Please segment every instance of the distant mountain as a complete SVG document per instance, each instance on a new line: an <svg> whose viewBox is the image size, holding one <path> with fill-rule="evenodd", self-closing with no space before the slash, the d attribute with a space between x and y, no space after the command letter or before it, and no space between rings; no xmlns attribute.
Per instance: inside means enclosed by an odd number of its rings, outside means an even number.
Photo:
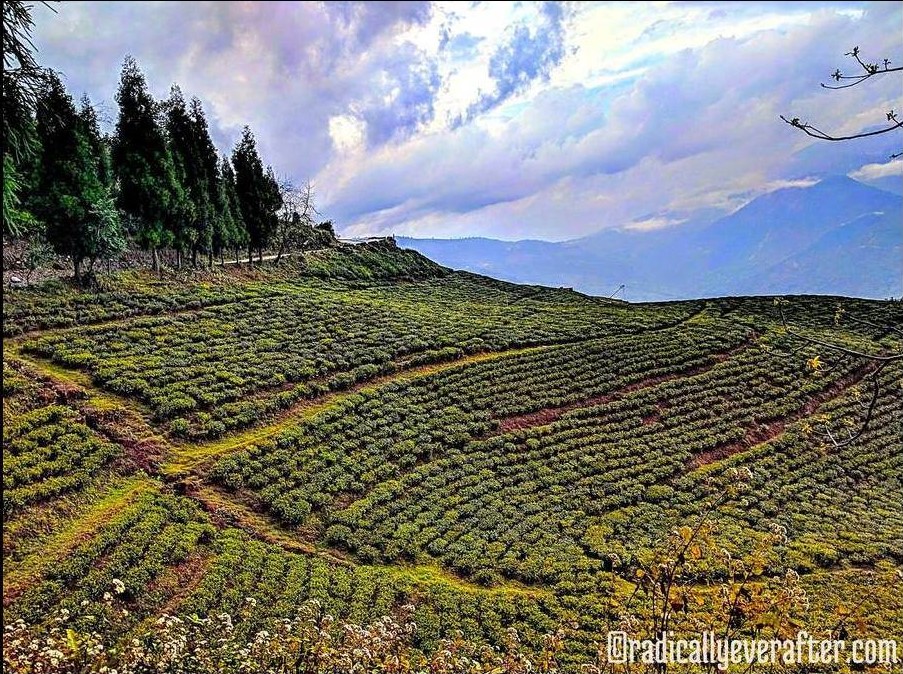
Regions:
<svg viewBox="0 0 903 674"><path fill-rule="evenodd" d="M903 225L903 213L898 209L881 214L873 213L858 217L830 231L800 253L793 255L770 267L767 275L760 277L753 275L724 287L733 294L839 294L837 289L850 296L887 298L901 296L903 253L900 242Z"/></svg>
<svg viewBox="0 0 903 674"><path fill-rule="evenodd" d="M844 177L830 177L812 186L780 189L757 198L730 215L712 221L706 214L675 226L649 231L611 228L580 239L557 243L530 240L511 242L482 238L450 240L397 238L400 246L414 249L444 265L517 282L571 287L590 294L611 295L623 283L627 299L638 301L725 295L811 293L883 298L903 295L903 197Z"/></svg>

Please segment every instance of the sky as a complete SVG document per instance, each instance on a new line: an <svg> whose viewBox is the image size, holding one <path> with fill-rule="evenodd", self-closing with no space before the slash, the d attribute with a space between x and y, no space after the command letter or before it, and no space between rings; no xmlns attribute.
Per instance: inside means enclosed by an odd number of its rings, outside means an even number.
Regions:
<svg viewBox="0 0 903 674"><path fill-rule="evenodd" d="M129 53L137 59L155 96L163 99L174 82L203 101L216 145L229 153L245 124L254 130L263 158L280 176L313 183L320 212L345 236L398 235L445 238L484 236L503 239L567 240L610 227L644 230L679 226L697 216L731 212L760 194L783 187L810 184L824 175L847 174L864 181L903 175L903 160L888 161L903 133L840 144L815 141L780 121L779 114L796 117L841 135L882 126L888 110L903 108L903 76L890 74L839 92L821 88L836 68L852 75L858 66L843 54L858 45L865 59L903 64L903 2L647 2L493 2L68 2L34 11L39 62L61 71L75 97L87 94L110 126L116 121L115 91L123 58Z"/></svg>

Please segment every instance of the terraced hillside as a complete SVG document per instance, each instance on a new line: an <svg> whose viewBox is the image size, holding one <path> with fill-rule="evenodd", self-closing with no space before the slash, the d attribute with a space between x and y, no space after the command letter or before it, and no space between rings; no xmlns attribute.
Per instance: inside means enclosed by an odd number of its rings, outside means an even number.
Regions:
<svg viewBox="0 0 903 674"><path fill-rule="evenodd" d="M4 613L7 624L21 618L36 629L50 628L64 609L76 631L98 631L110 645L142 632L160 615L233 615L237 632L250 636L313 598L339 619L363 623L414 603L415 645L425 648L461 629L469 640L501 644L514 626L529 647L560 626L568 627L562 660L566 667L593 660L607 628L630 611L645 619L651 607L631 603L668 536L704 522L718 549L738 560L780 531L750 582L797 573L809 597L790 612L815 630L846 610L863 633L903 634L902 594L872 583L883 571L903 565L903 362L885 359L903 349L903 304L832 298L787 298L784 326L772 298L735 298L636 306L596 299L564 290L514 285L442 269L413 254L361 251L321 254L285 269L190 280L123 275L101 292L81 293L62 287L10 292L4 302ZM690 583L701 588L724 579L715 563ZM745 475L742 494L729 484Z"/></svg>

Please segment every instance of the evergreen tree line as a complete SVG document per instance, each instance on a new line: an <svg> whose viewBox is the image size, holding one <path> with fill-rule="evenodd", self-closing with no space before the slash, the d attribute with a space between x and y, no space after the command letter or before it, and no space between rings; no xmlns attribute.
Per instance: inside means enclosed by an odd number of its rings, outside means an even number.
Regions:
<svg viewBox="0 0 903 674"><path fill-rule="evenodd" d="M85 96L77 105L56 72L40 68L34 60L30 40L32 24L28 5L4 2L4 68L3 85L4 141L4 237L29 239L30 256L53 253L70 256L77 281L90 274L98 262L118 257L132 243L151 254L154 270L160 269L160 250L175 250L176 265L222 262L227 254L238 260L241 251L247 252L249 262L271 248L283 253L286 249L335 241L331 223L314 224L312 194L308 183L301 195L287 182L279 183L272 168L263 164L252 131L246 126L230 157L218 155L200 99L186 100L178 86L173 86L168 99L156 102L148 89L146 78L132 56L124 60L117 94L118 116L112 136L101 132L96 111Z"/></svg>

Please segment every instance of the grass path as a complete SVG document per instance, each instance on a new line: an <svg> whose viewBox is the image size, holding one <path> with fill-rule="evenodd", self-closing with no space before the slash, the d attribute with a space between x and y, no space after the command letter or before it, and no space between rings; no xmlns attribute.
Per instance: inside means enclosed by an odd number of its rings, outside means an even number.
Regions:
<svg viewBox="0 0 903 674"><path fill-rule="evenodd" d="M347 389L326 394L310 400L303 400L283 411L272 421L211 441L170 441L172 450L167 461L161 468L162 473L169 476L178 475L195 470L224 455L248 445L266 440L301 422L308 420L338 404L350 396L363 392L373 391L389 383L410 381L468 365L551 349L557 345L543 345L475 354L447 362L413 367L366 381Z"/></svg>
<svg viewBox="0 0 903 674"><path fill-rule="evenodd" d="M223 489L210 485L198 485L188 491L188 495L198 501L220 528L235 526L254 538L293 553L318 556L335 565L359 568L369 568L396 575L402 579L417 585L444 584L454 586L458 591L531 596L551 596L551 591L535 586L529 586L509 580L498 582L490 588L484 587L463 578L435 564L361 564L333 549L316 545L300 532L283 526L269 516L259 513Z"/></svg>
<svg viewBox="0 0 903 674"><path fill-rule="evenodd" d="M410 381L467 365L556 348L558 344L524 347L473 354L450 361L407 368L360 383L351 388L326 394L313 399L302 400L283 411L271 420L215 440L205 441L182 441L163 437L153 424L150 410L139 401L102 390L92 382L91 377L82 371L66 368L39 357L23 353L17 344L8 344L7 357L21 361L39 375L58 383L76 386L84 390L87 396L86 403L99 409L121 409L137 417L141 435L153 439L160 444L166 456L156 470L162 475L171 478L181 476L204 467L217 458L253 443L264 441L301 422L308 420L338 404L349 396L362 392L375 390L388 383Z"/></svg>
<svg viewBox="0 0 903 674"><path fill-rule="evenodd" d="M39 357L23 352L20 345L16 343L4 343L4 359L21 361L37 374L57 383L76 386L84 390L87 396L87 402L98 409L104 409L125 408L136 412L149 419L151 414L150 409L139 401L114 393L103 390L94 384L89 374L83 371L64 367L44 358Z"/></svg>
<svg viewBox="0 0 903 674"><path fill-rule="evenodd" d="M3 577L3 606L7 606L30 585L46 573L47 569L70 554L80 543L97 534L99 530L117 515L122 512L141 495L157 488L153 480L145 476L135 476L115 483L102 496L45 541L38 550L16 563L5 561Z"/></svg>

